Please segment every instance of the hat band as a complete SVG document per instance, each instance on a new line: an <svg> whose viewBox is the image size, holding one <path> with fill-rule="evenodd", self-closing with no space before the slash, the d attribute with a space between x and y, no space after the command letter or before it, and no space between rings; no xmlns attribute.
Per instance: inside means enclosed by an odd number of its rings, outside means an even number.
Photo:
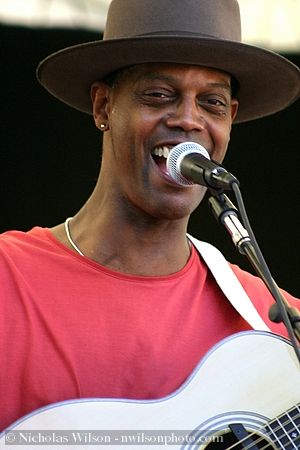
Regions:
<svg viewBox="0 0 300 450"><path fill-rule="evenodd" d="M177 38L180 37L185 37L183 36L191 37L209 39L225 40L226 38L208 34L190 32L188 31L157 31L153 32L145 33L141 34L137 34L133 36L128 36L124 38L132 39L140 37L149 37L153 36L162 37L166 36L167 37L173 36ZM106 36L104 40L108 40L119 39L119 37L113 38Z"/></svg>

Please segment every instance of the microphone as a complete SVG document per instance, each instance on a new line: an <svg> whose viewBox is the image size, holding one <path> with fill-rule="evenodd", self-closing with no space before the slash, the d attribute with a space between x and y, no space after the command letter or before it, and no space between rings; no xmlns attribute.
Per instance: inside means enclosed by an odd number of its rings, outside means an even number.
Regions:
<svg viewBox="0 0 300 450"><path fill-rule="evenodd" d="M221 166L210 160L210 156L205 148L199 144L192 142L185 142L175 146L170 152L167 158L167 170L172 179L179 184L185 186L189 186L194 184L198 184L216 190L231 190L234 183L239 185L239 181L234 176Z"/></svg>

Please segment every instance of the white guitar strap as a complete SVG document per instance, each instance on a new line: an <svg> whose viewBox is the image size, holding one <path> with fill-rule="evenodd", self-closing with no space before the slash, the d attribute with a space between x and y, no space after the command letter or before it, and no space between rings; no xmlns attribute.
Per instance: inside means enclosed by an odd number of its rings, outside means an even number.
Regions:
<svg viewBox="0 0 300 450"><path fill-rule="evenodd" d="M259 330L270 331L269 327L264 322L258 313L230 266L220 251L212 245L198 240L189 235L188 236L189 240L192 242L203 258L214 277L217 283L225 295L232 305L238 312L249 324L254 330Z"/></svg>

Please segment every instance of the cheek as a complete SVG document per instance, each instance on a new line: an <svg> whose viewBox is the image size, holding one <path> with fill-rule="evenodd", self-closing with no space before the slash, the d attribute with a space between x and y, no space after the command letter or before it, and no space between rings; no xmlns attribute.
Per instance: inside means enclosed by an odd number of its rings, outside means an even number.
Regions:
<svg viewBox="0 0 300 450"><path fill-rule="evenodd" d="M131 123L128 119L128 115L122 111L115 109L112 113L110 119L110 124L109 133L107 136L110 141L111 152L112 152L116 163L121 164L123 168L133 161L134 153L134 142L132 128Z"/></svg>
<svg viewBox="0 0 300 450"><path fill-rule="evenodd" d="M144 162L143 160L145 151L143 146L144 140L144 129L146 128L141 125L139 116L136 114L131 114L128 110L124 113L124 109L120 110L114 109L110 122L111 126L109 133L112 155L114 159L113 163L118 174L119 182L123 184L123 188L125 188L124 183L129 186L134 178L135 182L139 178L144 176L143 171Z"/></svg>
<svg viewBox="0 0 300 450"><path fill-rule="evenodd" d="M226 154L228 145L230 140L231 125L232 124L220 127L216 126L211 128L211 135L213 139L214 145L214 149L212 155L212 159L213 159L217 162L221 163L223 160Z"/></svg>
<svg viewBox="0 0 300 450"><path fill-rule="evenodd" d="M146 122L143 115L127 106L126 108L124 107L114 108L111 115L110 120L110 125L113 136L119 140L122 144L122 141L133 141L143 135L146 128Z"/></svg>

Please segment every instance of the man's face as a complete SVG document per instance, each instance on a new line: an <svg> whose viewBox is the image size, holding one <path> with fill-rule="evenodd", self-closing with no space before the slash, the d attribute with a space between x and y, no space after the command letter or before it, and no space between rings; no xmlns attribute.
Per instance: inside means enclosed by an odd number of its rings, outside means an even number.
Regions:
<svg viewBox="0 0 300 450"><path fill-rule="evenodd" d="M231 124L237 110L237 101L231 99L230 76L222 72L202 67L173 64L144 64L130 69L121 75L120 79L113 88L103 87L102 83L96 83L92 89L94 101L94 115L96 123L106 122L109 128L104 137L102 172L114 199L135 207L156 218L180 219L188 217L201 201L205 193L205 188L201 186L181 187L172 181L166 171L166 158L168 150L181 142L192 141L198 143L207 149L212 159L221 162L225 155L230 136Z"/></svg>

